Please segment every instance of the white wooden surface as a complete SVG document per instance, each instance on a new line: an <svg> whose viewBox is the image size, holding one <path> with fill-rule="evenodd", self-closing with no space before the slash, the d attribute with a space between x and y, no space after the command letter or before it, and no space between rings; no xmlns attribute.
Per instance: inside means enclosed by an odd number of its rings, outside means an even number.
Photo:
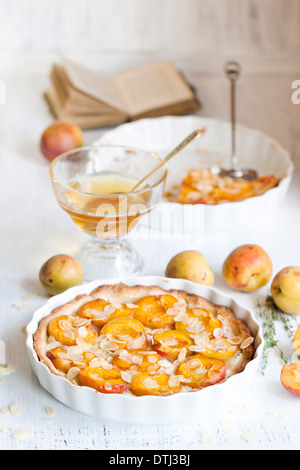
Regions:
<svg viewBox="0 0 300 470"><path fill-rule="evenodd" d="M0 419L8 428L0 434L0 449L7 449L246 449L299 449L299 399L288 394L281 386L279 379L282 363L276 353L271 354L265 377L258 372L255 380L243 396L234 397L225 409L217 414L213 413L196 422L168 426L154 427L119 426L101 422L79 414L59 403L41 387L30 367L25 347L25 336L21 329L30 319L35 309L44 303L47 298L39 285L38 274L41 264L49 257L59 252L74 253L85 238L76 229L71 221L59 208L52 193L48 172L48 164L41 156L38 145L41 132L52 120L42 96L49 80L39 56L31 56L31 63L35 64L32 73L13 62L15 66L6 68L7 99L5 105L1 105L1 145L0 149L1 165L1 307L0 337L7 342L7 362L16 368L15 374L2 378L0 385L0 409L6 408L15 402L22 405L23 413L18 416L0 414ZM239 121L262 130L275 137L291 151L297 168L288 197L268 226L259 226L255 230L220 234L205 240L201 249L215 273L215 287L229 293L221 275L221 265L230 250L242 243L253 242L264 246L272 258L275 272L287 265L300 263L299 240L300 231L299 210L299 166L300 150L299 139L300 105L291 104L291 80L298 77L289 75L273 76L257 75L241 79L239 95ZM221 75L204 76L191 73L190 77L199 90L204 105L200 115L227 118L228 104L224 79ZM163 275L166 264L172 255L188 247L180 241L149 242L136 242L145 259L144 274ZM268 293L268 288L251 295L238 294L237 299L251 307L256 305L257 297ZM291 341L284 331L279 330L280 344L288 356L292 356ZM30 430L32 435L23 440L15 440L12 431L19 428ZM98 138L104 130L85 131L86 144ZM51 422L45 422L47 405L56 411ZM245 441L242 436L249 433L254 433L255 441ZM17 302L25 302L27 309L19 310L13 306ZM43 58L45 66L47 57L50 64L53 59L51 55ZM24 300L31 292L39 295ZM197 247L197 240L189 246Z"/></svg>
<svg viewBox="0 0 300 470"><path fill-rule="evenodd" d="M264 246L272 258L275 272L287 265L300 264L299 240L300 232L299 208L300 184L300 106L291 103L291 82L300 78L299 0L184 0L63 0L9 0L0 0L0 80L5 86L5 104L0 104L1 269L0 298L0 338L6 341L8 363L15 367L16 373L7 377L0 377L0 449L159 449L300 449L299 399L288 394L281 386L279 379L282 363L275 351L271 354L265 377L258 371L255 380L243 396L234 397L224 410L211 414L196 422L157 427L119 426L101 422L79 414L59 403L40 386L29 365L22 328L30 319L33 313L47 298L38 281L38 272L43 262L52 255L61 252L73 254L85 239L58 207L52 192L48 172L48 164L41 155L38 146L41 133L53 120L41 95L48 85L48 72L57 52L63 52L108 73L161 58L172 59L196 87L203 105L199 115L224 119L229 116L227 93L228 87L222 73L223 60L233 58L241 61L244 72L238 91L238 121L269 134L290 150L296 166L296 172L287 198L272 221L253 230L216 234L199 246L196 241L188 246L179 241L151 242L136 242L145 260L144 274L163 275L166 264L172 255L185 248L198 247L205 255L215 274L215 287L229 293L221 275L221 265L228 253L239 244L253 242ZM258 298L268 294L268 287L251 295L237 294L237 299L247 306L254 307ZM288 357L292 357L291 341L283 330L278 328L280 345ZM2 414L13 403L21 404L24 411L18 416ZM16 440L12 435L19 427L33 433L24 440ZM85 131L86 144L97 139L104 130ZM45 407L53 407L52 422L47 422ZM13 305L23 301L26 308L20 310ZM244 440L242 436L251 433L255 441ZM24 299L31 292L37 296Z"/></svg>

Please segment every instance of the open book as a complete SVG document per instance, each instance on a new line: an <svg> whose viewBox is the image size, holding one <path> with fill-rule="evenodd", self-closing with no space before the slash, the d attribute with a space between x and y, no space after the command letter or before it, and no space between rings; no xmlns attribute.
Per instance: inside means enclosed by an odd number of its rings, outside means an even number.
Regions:
<svg viewBox="0 0 300 470"><path fill-rule="evenodd" d="M51 87L46 91L45 96L55 117L62 120L67 120L84 128L93 128L112 125L145 117L155 117L165 115L174 115L183 114L197 109L201 106L192 89L181 74L171 62L159 62L126 71L111 77L104 75L63 58L62 64L53 64L51 75Z"/></svg>

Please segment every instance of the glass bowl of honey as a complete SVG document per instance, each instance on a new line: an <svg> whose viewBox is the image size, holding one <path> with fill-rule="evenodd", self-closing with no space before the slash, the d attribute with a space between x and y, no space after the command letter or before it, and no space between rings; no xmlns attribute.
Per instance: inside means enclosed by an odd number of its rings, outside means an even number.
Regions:
<svg viewBox="0 0 300 470"><path fill-rule="evenodd" d="M50 165L50 174L55 195L60 207L68 214L79 229L90 236L88 240L80 250L76 257L83 266L86 281L139 274L143 266L143 258L128 240L127 235L135 229L140 219L151 211L161 200L163 193L168 169L163 165L159 168L142 184L136 190L132 190L142 178L153 170L162 161L156 154L142 150L119 145L96 145L72 150L57 157Z"/></svg>

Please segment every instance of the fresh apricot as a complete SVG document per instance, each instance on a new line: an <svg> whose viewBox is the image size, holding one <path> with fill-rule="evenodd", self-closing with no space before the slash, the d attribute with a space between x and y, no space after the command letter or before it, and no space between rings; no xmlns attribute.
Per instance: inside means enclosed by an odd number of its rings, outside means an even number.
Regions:
<svg viewBox="0 0 300 470"><path fill-rule="evenodd" d="M168 330L164 331L158 332L153 336L153 348L162 356L168 359L175 360L178 356L180 352L185 347L188 354L189 352L189 347L193 345L194 343L190 336L186 332L182 331L174 330Z"/></svg>
<svg viewBox="0 0 300 470"><path fill-rule="evenodd" d="M112 361L112 365L122 370L136 370L141 372L145 372L152 373L157 371L160 367L159 363L161 356L157 352L149 350L122 350L117 352Z"/></svg>
<svg viewBox="0 0 300 470"><path fill-rule="evenodd" d="M294 340L293 345L296 351L300 354L300 325L296 330L294 337Z"/></svg>
<svg viewBox="0 0 300 470"><path fill-rule="evenodd" d="M208 310L200 308L194 308L187 311L186 314L188 318L181 321L177 321L175 324L176 329L182 331L186 331L191 334L198 334L204 331L211 335L216 328L221 328L222 326L221 321L214 317Z"/></svg>
<svg viewBox="0 0 300 470"><path fill-rule="evenodd" d="M119 349L143 349L147 343L147 339L145 334L145 330L143 324L138 320L134 318L126 317L122 317L111 320L105 324L101 331L101 335L106 335L108 339L114 343Z"/></svg>
<svg viewBox="0 0 300 470"><path fill-rule="evenodd" d="M295 362L288 365L285 365L282 367L280 379L282 384L285 389L294 395L299 396L300 398L300 362Z"/></svg>
<svg viewBox="0 0 300 470"><path fill-rule="evenodd" d="M179 381L176 381L172 376L163 373L158 374L139 373L133 377L130 383L130 389L133 394L137 396L147 395L151 395L164 396L171 395L180 391L182 387Z"/></svg>
<svg viewBox="0 0 300 470"><path fill-rule="evenodd" d="M83 319L75 315L62 315L54 318L49 322L48 327L48 335L53 336L55 340L67 346L72 346L77 344L77 339L80 338L85 342L90 344L94 344L98 336L97 332L90 324L90 320L85 320L85 324Z"/></svg>
<svg viewBox="0 0 300 470"><path fill-rule="evenodd" d="M45 262L40 269L39 276L40 281L44 289L51 295L56 295L63 292L69 288L74 286L81 285L84 280L84 273L81 264L71 256L63 254L59 254L52 257Z"/></svg>
<svg viewBox="0 0 300 470"><path fill-rule="evenodd" d="M119 309L114 307L103 299L97 299L88 302L80 307L78 314L80 316L91 319L91 323L95 326L100 329L109 321L116 318L128 316L132 314L132 310L125 305L121 305Z"/></svg>
<svg viewBox="0 0 300 470"><path fill-rule="evenodd" d="M189 381L185 384L193 388L201 388L209 386L219 382L225 379L226 375L226 362L220 359L208 357L203 356L199 354L200 355L195 355L183 362L177 367L176 374L179 375L183 375L184 378L189 379Z"/></svg>
<svg viewBox="0 0 300 470"><path fill-rule="evenodd" d="M155 296L153 295L144 297L140 299L135 303L138 307L133 310L133 317L139 320L147 327L152 329L156 329L166 327L174 327L174 318L177 313L176 311L167 313L169 309L170 311L178 301L175 297L167 294L168 295Z"/></svg>
<svg viewBox="0 0 300 470"><path fill-rule="evenodd" d="M105 393L122 393L128 389L128 385L121 377L121 372L116 369L112 368L105 368L101 367L87 367L81 370L78 375L78 381L79 385L86 386L93 388L100 392Z"/></svg>
<svg viewBox="0 0 300 470"><path fill-rule="evenodd" d="M82 130L78 126L68 122L56 121L53 123L43 131L40 141L40 148L42 153L47 160L51 161L59 155L67 151L72 150L79 147L82 147L83 143L83 137Z"/></svg>

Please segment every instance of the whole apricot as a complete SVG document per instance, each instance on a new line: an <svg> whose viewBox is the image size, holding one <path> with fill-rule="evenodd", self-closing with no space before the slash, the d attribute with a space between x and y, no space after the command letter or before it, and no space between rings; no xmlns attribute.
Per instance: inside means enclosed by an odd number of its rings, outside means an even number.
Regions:
<svg viewBox="0 0 300 470"><path fill-rule="evenodd" d="M209 286L214 283L214 275L205 258L200 252L192 250L188 250L177 254L170 260L166 268L165 275L170 278L179 278L189 280L201 284Z"/></svg>
<svg viewBox="0 0 300 470"><path fill-rule="evenodd" d="M46 128L42 134L40 142L40 148L42 153L46 159L50 161L54 160L57 156L63 153L83 146L83 135L81 129L77 126L73 124L68 122L56 121L47 128Z"/></svg>
<svg viewBox="0 0 300 470"><path fill-rule="evenodd" d="M226 258L223 265L222 270L223 277L230 288L245 292L252 292L267 284L271 278L272 272L272 263L270 257L262 247L252 244L245 244L234 249Z"/></svg>
<svg viewBox="0 0 300 470"><path fill-rule="evenodd" d="M52 295L56 295L63 292L69 288L83 283L84 277L83 269L80 263L71 256L63 254L59 254L52 257L44 263L39 272L39 278L42 285L47 292Z"/></svg>
<svg viewBox="0 0 300 470"><path fill-rule="evenodd" d="M271 284L271 293L276 306L284 312L290 314L300 314L300 267L296 266L288 266L279 271L274 278Z"/></svg>

